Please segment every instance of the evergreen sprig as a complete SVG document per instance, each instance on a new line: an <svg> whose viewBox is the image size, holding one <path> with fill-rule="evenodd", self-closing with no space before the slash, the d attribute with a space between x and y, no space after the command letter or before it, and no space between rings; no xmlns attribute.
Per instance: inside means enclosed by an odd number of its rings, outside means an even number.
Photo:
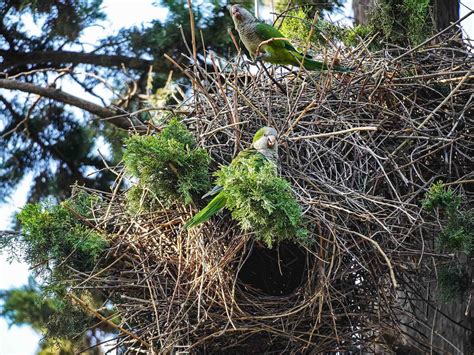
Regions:
<svg viewBox="0 0 474 355"><path fill-rule="evenodd" d="M446 188L444 183L441 180L432 184L429 189L422 203L423 208L429 211L432 211L437 208L441 208L446 209L449 211L454 211L458 209L460 205L461 201L460 197L454 193L454 192L450 187Z"/></svg>
<svg viewBox="0 0 474 355"><path fill-rule="evenodd" d="M124 160L127 171L133 176L139 179L138 185L129 192L128 198L133 207L139 207L152 208L157 201L170 202L180 199L186 203L190 203L195 195L207 190L210 186L208 168L211 159L205 149L198 148L195 139L185 126L175 118L165 127L159 135L143 136L135 135L126 140L126 149L124 153Z"/></svg>
<svg viewBox="0 0 474 355"><path fill-rule="evenodd" d="M462 251L469 255L473 251L474 243L474 210L461 210L461 197L450 188L446 188L444 182L438 181L431 186L422 203L423 208L428 211L433 211L438 208L445 213L446 219L445 226L436 239L437 244L440 249L445 249L451 251Z"/></svg>
<svg viewBox="0 0 474 355"><path fill-rule="evenodd" d="M442 182L439 181L431 185L422 203L423 208L428 211L432 211L439 209L444 227L435 239L437 246L440 250L446 250L457 253L462 252L471 256L474 249L474 209L469 209L465 210L461 209L461 196L456 193ZM447 265L441 268L438 273L438 285L441 298L445 301L451 301L457 297L463 297L468 290L471 283L471 280L467 271L468 263L460 261L466 258L462 257L453 260Z"/></svg>
<svg viewBox="0 0 474 355"><path fill-rule="evenodd" d="M22 237L21 241L24 246L25 260L28 264L37 266L39 270L52 271L52 276L61 278L67 274L67 269L60 266L66 259L68 265L79 271L90 271L95 265L101 254L109 243L96 231L88 227L81 221L81 217L87 218L92 205L99 202L97 198L88 195L82 192L74 197L57 205L45 203L27 204L17 216L22 229Z"/></svg>
<svg viewBox="0 0 474 355"><path fill-rule="evenodd" d="M307 232L301 225L302 213L289 184L286 180L275 175L275 165L269 162L261 166L260 159L257 155L244 160L240 163L223 167L216 173L218 185L223 187L226 195L226 206L231 212L233 217L244 230L253 230L256 239L264 241L270 249L274 244L286 239L293 239L302 242L308 242Z"/></svg>

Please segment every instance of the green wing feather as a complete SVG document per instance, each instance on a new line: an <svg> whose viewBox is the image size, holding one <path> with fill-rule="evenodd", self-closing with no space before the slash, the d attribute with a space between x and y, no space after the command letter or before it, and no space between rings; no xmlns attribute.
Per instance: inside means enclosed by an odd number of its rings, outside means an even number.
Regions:
<svg viewBox="0 0 474 355"><path fill-rule="evenodd" d="M328 65L322 62L313 60L309 55L304 56L296 50L296 49L288 40L277 40L268 44L268 52L272 55L267 59L270 63L279 64L288 64L296 66L299 66L304 57L304 67L308 70L327 70L329 69ZM256 27L256 35L263 41L273 38L280 38L284 37L280 31L274 27L265 23L259 23ZM339 72L351 72L351 69L342 66L334 65L332 69ZM282 49L288 50L286 51L282 50Z"/></svg>
<svg viewBox="0 0 474 355"><path fill-rule="evenodd" d="M302 62L304 57L304 59L304 60L303 64L306 70L328 70L329 66L325 63L318 61L313 60L307 57L307 55L305 58L303 55L299 53L291 53L298 62L298 64ZM345 73L351 72L353 71L349 68L343 66L337 65L333 65L332 68L333 70L338 72Z"/></svg>
<svg viewBox="0 0 474 355"><path fill-rule="evenodd" d="M256 33L262 41L268 40L272 38L286 38L279 30L272 26L268 24L264 23L259 23L256 27ZM279 47L283 47L288 50L298 52L295 48L289 41L285 40L278 40L273 42L270 44Z"/></svg>
<svg viewBox="0 0 474 355"><path fill-rule="evenodd" d="M188 229L192 228L206 221L214 215L223 208L224 208L226 203L226 198L225 193L226 192L222 191L212 199L207 206L190 219L184 226L187 230Z"/></svg>

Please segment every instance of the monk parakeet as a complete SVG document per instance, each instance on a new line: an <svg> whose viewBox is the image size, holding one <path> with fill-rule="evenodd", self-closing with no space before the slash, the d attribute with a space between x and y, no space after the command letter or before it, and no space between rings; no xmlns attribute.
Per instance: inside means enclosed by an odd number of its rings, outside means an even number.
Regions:
<svg viewBox="0 0 474 355"><path fill-rule="evenodd" d="M273 38L284 38L285 36L276 28L268 24L259 21L247 10L240 5L232 5L229 9L237 31L238 31L240 38L254 60L261 59L267 62L275 64L299 66L303 62L304 67L308 70L326 70L330 67L325 63L313 60L309 56L305 56L297 51L293 45L288 40L276 40L263 44L259 47L260 43L267 41ZM334 65L333 69L340 72L350 72L351 70L342 66ZM260 53L256 53L258 48Z"/></svg>
<svg viewBox="0 0 474 355"><path fill-rule="evenodd" d="M271 162L275 164L275 173L278 160L278 154L277 133L275 129L271 127L263 127L258 130L254 136L251 147L240 152L233 160L230 164L232 165L244 163L245 160L256 157L255 162L262 165L268 162ZM226 192L222 187L217 186L202 197L218 194L208 203L208 205L199 212L184 225L188 229L192 228L207 220L219 211L226 206Z"/></svg>

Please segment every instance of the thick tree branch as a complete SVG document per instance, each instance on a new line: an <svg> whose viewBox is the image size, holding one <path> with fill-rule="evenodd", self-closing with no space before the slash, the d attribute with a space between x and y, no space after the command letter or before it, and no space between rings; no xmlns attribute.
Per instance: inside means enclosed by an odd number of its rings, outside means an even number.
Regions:
<svg viewBox="0 0 474 355"><path fill-rule="evenodd" d="M70 63L71 64L89 64L107 67L119 67L123 65L130 69L147 70L152 64L155 70L159 71L164 68L158 68L156 63L152 61L139 58L117 55L108 55L68 51L34 51L26 53L22 52L17 52L0 49L0 56L4 58L4 63L0 66L4 69L11 67L15 67L27 64L46 64L53 65Z"/></svg>
<svg viewBox="0 0 474 355"><path fill-rule="evenodd" d="M145 129L145 126L142 122L135 118L125 117L124 115L118 116L118 112L112 108L104 107L78 97L54 88L45 88L36 85L15 80L4 79L0 79L0 88L12 90L17 90L38 95L71 105L82 109L102 118L107 118L109 122L121 128L128 129L133 128L141 130Z"/></svg>

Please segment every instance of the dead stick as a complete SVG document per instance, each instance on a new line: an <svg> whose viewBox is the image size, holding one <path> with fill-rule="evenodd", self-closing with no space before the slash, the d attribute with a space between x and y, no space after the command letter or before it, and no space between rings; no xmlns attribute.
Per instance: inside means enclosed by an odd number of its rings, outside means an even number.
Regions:
<svg viewBox="0 0 474 355"><path fill-rule="evenodd" d="M95 310L90 307L82 300L74 295L68 292L67 296L76 302L80 306L85 310L93 315L110 326L127 335L131 337L139 342L143 345L150 349L151 345L148 343L144 341L134 334L127 330L117 325L112 322L107 318L102 315Z"/></svg>
<svg viewBox="0 0 474 355"><path fill-rule="evenodd" d="M289 140L296 141L304 139L310 139L327 137L334 136L347 133L359 131L376 131L379 129L376 127L372 126L368 126L366 127L357 127L349 129L338 131L326 133L317 134L313 135L303 136L289 138Z"/></svg>

